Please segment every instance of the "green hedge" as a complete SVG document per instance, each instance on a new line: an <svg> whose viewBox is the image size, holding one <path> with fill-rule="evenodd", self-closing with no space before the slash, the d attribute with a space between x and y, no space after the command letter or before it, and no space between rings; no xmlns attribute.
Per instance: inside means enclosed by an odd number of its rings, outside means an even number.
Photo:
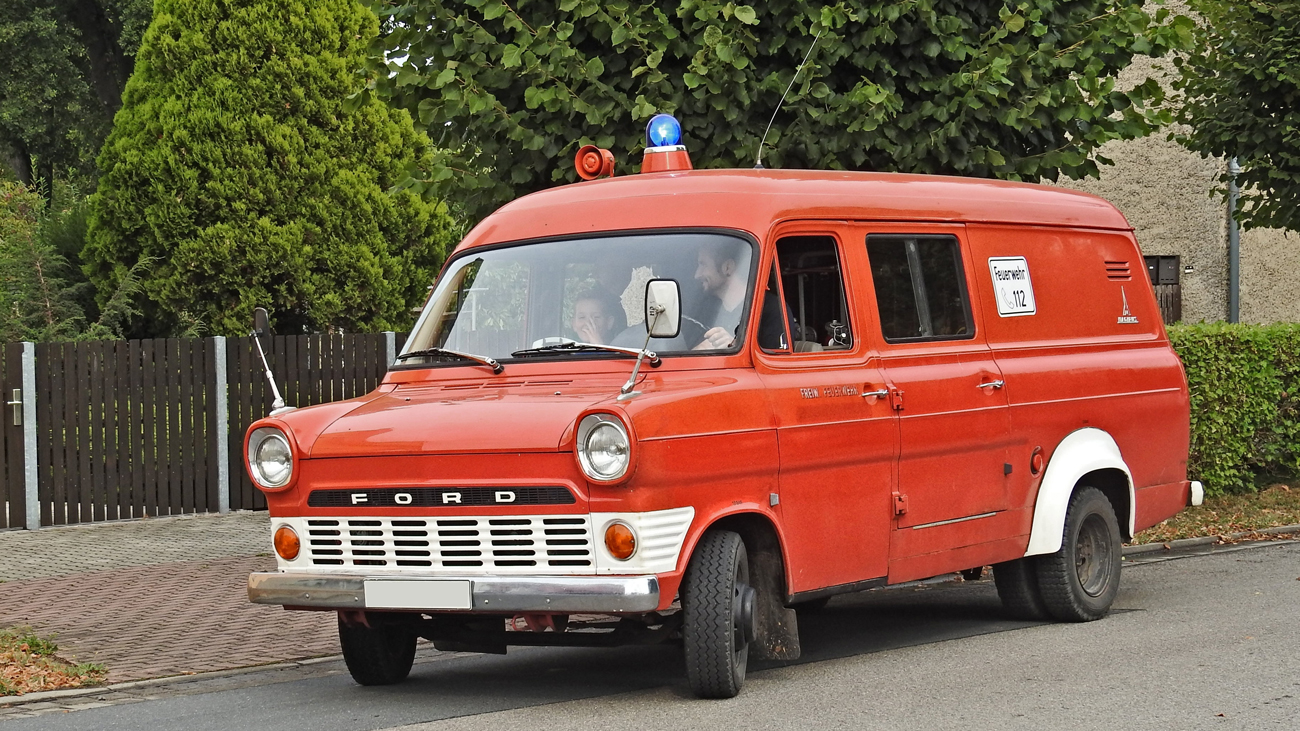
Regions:
<svg viewBox="0 0 1300 731"><path fill-rule="evenodd" d="M1203 481L1208 495L1253 492L1262 479L1300 475L1300 324L1253 325L1203 324L1169 326L1169 336L1186 369L1191 395L1191 445L1188 470L1190 478Z"/></svg>

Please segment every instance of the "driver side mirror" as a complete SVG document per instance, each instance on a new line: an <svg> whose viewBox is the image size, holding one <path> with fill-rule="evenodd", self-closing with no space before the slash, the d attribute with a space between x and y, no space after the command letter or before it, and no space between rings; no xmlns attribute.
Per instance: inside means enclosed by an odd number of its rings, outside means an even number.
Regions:
<svg viewBox="0 0 1300 731"><path fill-rule="evenodd" d="M258 307L253 310L253 335L258 336L269 334L270 331L268 314L265 308Z"/></svg>
<svg viewBox="0 0 1300 731"><path fill-rule="evenodd" d="M679 334L681 318L679 285L675 279L652 279L647 282L645 298L645 322L649 338L673 338Z"/></svg>

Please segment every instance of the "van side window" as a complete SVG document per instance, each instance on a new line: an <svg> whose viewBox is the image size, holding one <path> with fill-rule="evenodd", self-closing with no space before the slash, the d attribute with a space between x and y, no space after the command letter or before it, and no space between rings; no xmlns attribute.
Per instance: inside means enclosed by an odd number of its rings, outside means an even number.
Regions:
<svg viewBox="0 0 1300 731"><path fill-rule="evenodd" d="M853 345L841 269L835 239L827 236L791 236L777 241L777 261L784 300L785 327L789 330L791 347L780 350L801 353L848 349ZM760 344L764 336L764 324L774 331L780 331L780 311L765 302L760 329Z"/></svg>
<svg viewBox="0 0 1300 731"><path fill-rule="evenodd" d="M962 339L973 337L974 330L958 242L951 236L868 235L867 245L883 335L887 342L922 340Z"/></svg>

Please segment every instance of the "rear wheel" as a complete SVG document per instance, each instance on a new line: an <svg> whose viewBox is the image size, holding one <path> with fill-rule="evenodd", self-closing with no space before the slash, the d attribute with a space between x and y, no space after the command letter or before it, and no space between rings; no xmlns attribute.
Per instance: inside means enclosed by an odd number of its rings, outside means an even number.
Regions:
<svg viewBox="0 0 1300 731"><path fill-rule="evenodd" d="M356 682L364 686L396 684L404 680L412 668L417 639L416 635L400 625L373 623L369 626L346 624L341 616L338 624L340 643L347 668Z"/></svg>
<svg viewBox="0 0 1300 731"><path fill-rule="evenodd" d="M1043 601L1038 584L1036 561L1037 557L1028 557L993 565L993 575L998 594L1007 613L1015 619L1038 621L1052 619Z"/></svg>
<svg viewBox="0 0 1300 731"><path fill-rule="evenodd" d="M693 692L702 698L729 698L737 695L744 682L750 643L753 639L755 592L749 584L749 567L745 546L739 535L729 531L709 531L696 547L683 582L684 643L688 682Z"/></svg>
<svg viewBox="0 0 1300 731"><path fill-rule="evenodd" d="M1061 548L1056 553L1039 557L1037 575L1043 601L1051 615L1059 620L1080 622L1096 620L1106 615L1118 591L1121 568L1122 540L1116 516L1109 500L1098 489L1086 487L1079 490L1072 498L1067 512Z"/></svg>

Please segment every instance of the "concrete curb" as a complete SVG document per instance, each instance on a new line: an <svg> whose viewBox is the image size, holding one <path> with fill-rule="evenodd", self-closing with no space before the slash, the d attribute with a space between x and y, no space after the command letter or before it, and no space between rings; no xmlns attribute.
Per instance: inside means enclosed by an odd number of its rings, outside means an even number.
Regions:
<svg viewBox="0 0 1300 731"><path fill-rule="evenodd" d="M130 681L106 685L46 691L25 694L20 696L0 696L0 708L49 701L55 701L99 694L127 691L159 686L215 679L232 676L268 671L304 668L331 662L343 662L342 654L337 654L304 659L183 675L176 675ZM437 659L432 655L445 656L457 656L463 653L433 653L431 644L425 647L430 654L422 654L418 648L414 664L419 665Z"/></svg>
<svg viewBox="0 0 1300 731"><path fill-rule="evenodd" d="M263 671L278 670L306 667L334 660L342 660L342 654L294 661L251 666L183 675L177 675L123 682L115 684L36 692L17 696L0 697L0 706L13 706L52 700L59 700L90 695L124 691L183 682L204 680Z"/></svg>
<svg viewBox="0 0 1300 731"><path fill-rule="evenodd" d="M1219 536L1207 536L1175 540L1165 543L1156 543L1127 546L1123 548L1123 556L1140 555L1165 551L1173 551L1182 549L1241 540L1253 535L1279 535L1300 533L1300 525L1290 525L1250 531L1245 531Z"/></svg>

